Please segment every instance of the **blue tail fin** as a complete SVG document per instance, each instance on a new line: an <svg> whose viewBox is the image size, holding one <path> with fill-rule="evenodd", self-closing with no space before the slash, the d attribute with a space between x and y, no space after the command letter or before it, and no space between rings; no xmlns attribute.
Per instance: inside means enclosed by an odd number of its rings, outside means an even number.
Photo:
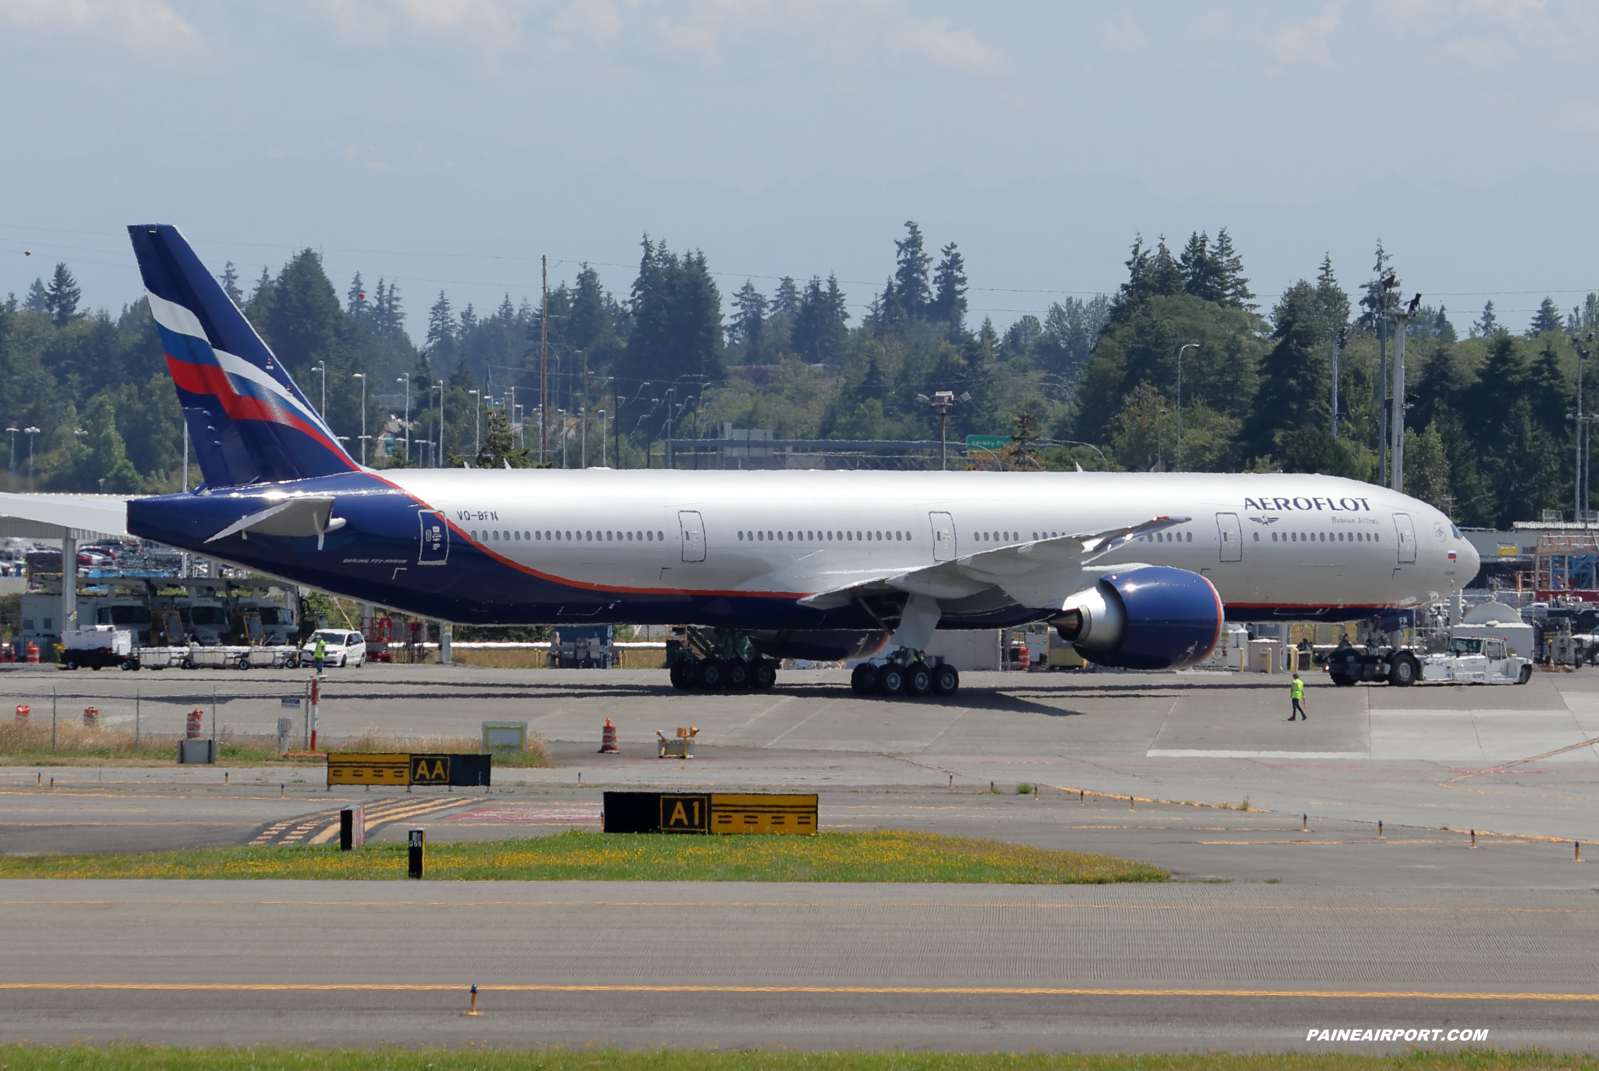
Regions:
<svg viewBox="0 0 1599 1071"><path fill-rule="evenodd" d="M207 485L215 487L299 479L360 470L278 361L174 226L141 225L128 228L169 366Z"/></svg>

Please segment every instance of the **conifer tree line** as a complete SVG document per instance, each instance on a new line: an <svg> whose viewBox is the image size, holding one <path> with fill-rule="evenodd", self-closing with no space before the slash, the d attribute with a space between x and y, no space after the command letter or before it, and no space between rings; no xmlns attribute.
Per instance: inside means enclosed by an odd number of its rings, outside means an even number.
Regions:
<svg viewBox="0 0 1599 1071"><path fill-rule="evenodd" d="M376 465L538 463L540 348L547 334L551 410L545 418L551 464L579 464L578 413L588 413L589 459L630 467L662 464L662 438L715 438L725 423L795 439L937 439L937 415L916 397L942 390L971 396L948 415L952 443L969 434L1017 436L1026 445L1011 458L1032 468L1172 469L1177 455L1178 354L1181 362L1182 468L1197 471L1319 471L1377 482L1379 416L1387 388L1378 382L1378 329L1366 302L1397 267L1379 244L1370 278L1347 291L1329 258L1263 306L1227 229L1193 232L1179 249L1136 237L1114 294L1067 297L998 330L990 318L969 322L967 266L956 242L931 243L914 220L883 250L892 267L867 306L850 306L836 276L745 281L725 293L705 255L644 236L636 277L619 295L587 263L550 290L546 318L538 300L458 307L445 292L418 296L428 309L416 344L399 282L355 275L341 295L310 248L245 286L230 262L219 281L357 457L364 379L369 432L401 416L409 381L412 448L407 459L402 436L371 454ZM1465 339L1457 337L1442 306L1423 305L1407 323L1406 488L1466 525L1500 526L1572 504L1576 366L1599 322L1599 293L1567 312L1546 297L1525 333L1511 333L1488 301ZM182 458L181 419L158 336L142 298L114 314L86 309L68 265L0 304L0 411L11 487L127 493L177 490ZM1337 436L1333 432L1330 368L1339 338Z"/></svg>

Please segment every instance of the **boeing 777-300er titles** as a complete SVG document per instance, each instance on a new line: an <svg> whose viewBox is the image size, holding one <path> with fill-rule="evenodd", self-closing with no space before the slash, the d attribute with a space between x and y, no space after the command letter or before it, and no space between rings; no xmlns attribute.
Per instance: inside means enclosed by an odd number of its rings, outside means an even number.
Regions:
<svg viewBox="0 0 1599 1071"><path fill-rule="evenodd" d="M772 657L873 658L885 691L952 692L959 684L953 669L921 656L937 629L978 629L1047 621L1094 663L1134 669L1183 668L1207 657L1226 618L1350 620L1429 603L1459 591L1477 572L1477 554L1443 514L1414 498L1350 480L1316 475L1086 473L369 469L354 461L174 226L128 228L205 483L195 492L121 500L126 532L332 592L428 618L475 624L674 624L699 626L718 639L705 658L672 667L679 687L772 683ZM7 514L69 524L49 496L4 496Z"/></svg>

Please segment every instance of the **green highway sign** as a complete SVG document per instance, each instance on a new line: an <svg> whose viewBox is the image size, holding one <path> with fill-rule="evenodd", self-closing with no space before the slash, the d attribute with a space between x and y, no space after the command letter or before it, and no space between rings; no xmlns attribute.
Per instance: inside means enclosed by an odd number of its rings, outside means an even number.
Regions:
<svg viewBox="0 0 1599 1071"><path fill-rule="evenodd" d="M969 435L966 440L967 450L980 449L995 451L1003 450L1010 447L1012 443L1012 438L1008 436L980 435Z"/></svg>

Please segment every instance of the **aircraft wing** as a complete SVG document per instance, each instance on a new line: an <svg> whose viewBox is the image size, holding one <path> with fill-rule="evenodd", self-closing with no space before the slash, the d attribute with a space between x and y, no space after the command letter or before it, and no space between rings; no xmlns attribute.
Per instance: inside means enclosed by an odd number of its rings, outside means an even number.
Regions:
<svg viewBox="0 0 1599 1071"><path fill-rule="evenodd" d="M83 494L22 494L0 493L0 535L28 538L93 538L127 535L127 504L134 496Z"/></svg>
<svg viewBox="0 0 1599 1071"><path fill-rule="evenodd" d="M1084 586L1082 574L1095 560L1141 535L1188 522L1188 517L1159 517L1135 525L1014 544L975 553L922 568L858 580L844 586L820 592L799 600L805 605L826 609L846 606L862 596L899 592L943 601L962 599L997 587L1019 605L1038 608L1057 606Z"/></svg>

